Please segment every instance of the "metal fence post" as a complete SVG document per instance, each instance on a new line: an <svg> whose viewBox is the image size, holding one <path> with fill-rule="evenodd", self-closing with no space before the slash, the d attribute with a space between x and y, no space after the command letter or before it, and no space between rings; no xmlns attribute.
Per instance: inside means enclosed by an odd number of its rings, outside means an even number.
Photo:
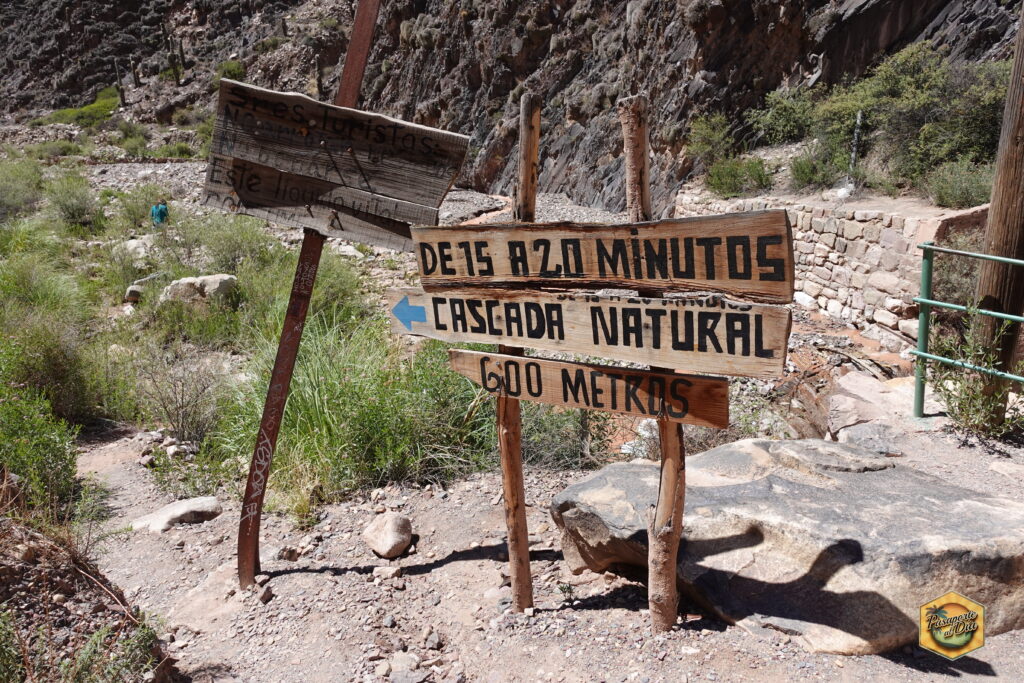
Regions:
<svg viewBox="0 0 1024 683"><path fill-rule="evenodd" d="M935 243L927 242L919 246L923 251L921 271L920 299L932 299L932 277L934 252L929 248ZM926 372L926 359L918 355L916 360L915 381L914 417L919 418L924 417L924 407ZM930 326L930 315L931 305L924 303L919 303L919 322L917 338L917 352L927 355Z"/></svg>

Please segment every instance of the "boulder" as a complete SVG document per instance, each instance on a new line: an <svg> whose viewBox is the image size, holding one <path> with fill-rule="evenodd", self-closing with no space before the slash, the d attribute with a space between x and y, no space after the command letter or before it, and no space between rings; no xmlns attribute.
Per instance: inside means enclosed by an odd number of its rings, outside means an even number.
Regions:
<svg viewBox="0 0 1024 683"><path fill-rule="evenodd" d="M135 267L140 268L144 266L152 252L155 242L155 236L151 234L147 234L135 239L131 239L118 243L112 248L113 257L124 260L130 260Z"/></svg>
<svg viewBox="0 0 1024 683"><path fill-rule="evenodd" d="M986 606L986 633L992 635L1024 626L1024 504L971 491L899 464L897 459L851 445L817 440L782 441L744 440L687 459L687 491L684 531L678 567L679 584L688 596L722 619L756 632L767 627L793 635L810 651L864 655L886 651L917 640L919 607L953 589ZM658 464L640 460L608 466L556 496L550 510L562 533L563 554L573 572L611 570L643 577L646 573L647 516L658 495Z"/></svg>
<svg viewBox="0 0 1024 683"><path fill-rule="evenodd" d="M198 301L222 299L234 291L237 285L237 279L234 275L226 274L216 274L198 277L188 277L173 281L165 287L159 298L160 303L173 300L189 303Z"/></svg>
<svg viewBox="0 0 1024 683"><path fill-rule="evenodd" d="M205 522L219 516L222 512L222 507L216 497L208 496L176 501L150 514L134 520L130 525L133 530L147 529L154 533L161 533L166 531L176 524Z"/></svg>
<svg viewBox="0 0 1024 683"><path fill-rule="evenodd" d="M363 539L372 550L381 557L392 559L402 554L410 545L412 541L412 528L410 519L404 515L393 512L387 512L377 516L365 529L362 534Z"/></svg>

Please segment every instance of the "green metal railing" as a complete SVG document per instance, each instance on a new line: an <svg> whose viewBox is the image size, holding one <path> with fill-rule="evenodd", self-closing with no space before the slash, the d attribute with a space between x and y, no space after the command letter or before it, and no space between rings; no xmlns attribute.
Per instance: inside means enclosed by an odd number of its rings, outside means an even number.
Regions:
<svg viewBox="0 0 1024 683"><path fill-rule="evenodd" d="M946 253L1019 266L1024 266L1024 260L989 255L938 247L932 242L926 242L917 246L923 251L922 259L920 296L913 299L919 306L919 324L916 350L910 352L916 356L914 414L918 418L923 417L926 376L926 361L930 360L983 373L1004 379L1020 382L1024 382L1024 377L928 353L931 308L936 307L965 312L970 312L1012 322L1024 323L1024 316L1012 315L984 309L973 309L960 305L934 300L932 296L932 282L934 252Z"/></svg>

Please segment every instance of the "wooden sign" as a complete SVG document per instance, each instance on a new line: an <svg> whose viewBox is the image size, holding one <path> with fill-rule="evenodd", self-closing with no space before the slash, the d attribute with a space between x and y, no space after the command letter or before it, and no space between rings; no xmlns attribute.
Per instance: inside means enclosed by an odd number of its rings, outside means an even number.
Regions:
<svg viewBox="0 0 1024 683"><path fill-rule="evenodd" d="M537 224L510 224L412 228L424 290L473 287L626 288L662 293L673 291L716 291L755 300L779 303L792 302L794 282L792 235L785 210L757 212L618 225L559 223Z"/></svg>
<svg viewBox="0 0 1024 683"><path fill-rule="evenodd" d="M622 413L653 418L664 417L670 421L725 429L729 423L729 384L727 379L656 372L607 366L467 351L453 349L449 351L451 368L478 384L492 394L562 406Z"/></svg>
<svg viewBox="0 0 1024 683"><path fill-rule="evenodd" d="M791 320L791 311L783 307L727 300L719 295L668 299L496 290L449 290L435 293L409 288L388 291L393 330L397 333L421 335L446 341L493 343L580 354L696 372L772 378L783 371Z"/></svg>
<svg viewBox="0 0 1024 683"><path fill-rule="evenodd" d="M297 93L280 93L222 78L211 150L213 155L203 202L225 208L233 199L235 210L296 226L309 227L330 235L354 238L354 230L361 230L363 242L384 232L408 238L408 223L436 224L437 209L452 184L468 149L467 137L376 114L325 104Z"/></svg>

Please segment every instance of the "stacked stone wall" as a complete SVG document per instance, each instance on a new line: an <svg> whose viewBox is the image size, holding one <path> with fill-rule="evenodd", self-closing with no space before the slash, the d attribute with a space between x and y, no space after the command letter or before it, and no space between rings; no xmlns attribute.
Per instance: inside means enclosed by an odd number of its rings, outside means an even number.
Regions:
<svg viewBox="0 0 1024 683"><path fill-rule="evenodd" d="M916 338L916 305L912 302L920 289L921 250L916 247L926 241L941 241L950 231L982 229L987 216L987 205L936 217L912 217L871 210L796 204L769 198L759 198L728 201L697 201L682 195L676 205L676 216L707 215L780 208L786 210L793 230L796 272L795 301L862 328L875 324Z"/></svg>

